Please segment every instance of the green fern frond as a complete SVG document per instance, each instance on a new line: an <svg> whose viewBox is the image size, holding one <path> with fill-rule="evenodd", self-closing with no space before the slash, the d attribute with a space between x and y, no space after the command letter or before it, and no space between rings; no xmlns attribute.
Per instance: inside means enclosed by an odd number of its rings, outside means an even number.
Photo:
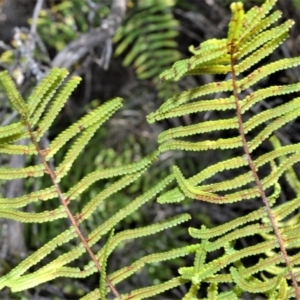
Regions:
<svg viewBox="0 0 300 300"><path fill-rule="evenodd" d="M119 209L116 213L99 224L84 240L80 235L79 225L88 220L96 212L106 199L117 194L121 190L135 183L149 168L157 159L159 152L155 151L141 160L127 164L109 168L96 170L86 175L76 184L67 191L62 191L59 181L69 173L75 161L101 125L117 111L122 105L122 100L117 98L107 102L94 111L83 117L61 133L52 141L46 149L40 149L39 141L50 127L74 89L80 83L80 78L75 77L64 82L68 72L63 69L54 69L44 78L39 86L34 90L26 101L21 97L9 76L5 72L0 74L0 78L14 106L20 112L21 121L5 127L0 131L0 152L8 154L23 154L41 158L41 163L20 168L0 168L0 180L10 180L31 177L41 177L50 176L53 185L13 199L0 198L0 217L14 220L25 223L43 223L69 217L74 225L69 229L65 230L45 245L41 247L8 273L0 278L0 288L9 287L14 292L26 290L59 277L80 278L85 278L97 272L101 272L100 287L102 298L106 298L107 286L111 287L110 275L106 274L106 262L108 257L121 242L154 234L189 220L190 216L186 214L155 224L132 230L126 230L119 232L103 244L107 245L95 256L95 261L102 261L102 268L97 266L93 260L81 269L67 266L82 256L96 243L103 239L106 234L112 231L119 223L157 195L175 179L173 175L167 176L146 192ZM112 181L83 205L79 212L73 215L68 209L69 202L79 198L89 189L92 184L103 179ZM166 258L165 254L155 254L142 258L136 264L136 271L148 263L158 262L187 255L193 251L190 247L186 249L176 249ZM38 212L24 212L19 210L31 203L54 200L60 197L61 203L55 209ZM78 237L82 240L79 245L49 261L46 265L38 266L35 271L29 270L42 262L45 257L53 254L57 248ZM50 168L48 161L61 150L66 143L70 144L68 150L55 169ZM121 268L113 273L115 284L131 276L135 272L125 272ZM25 138L29 138L29 145L19 145L15 143ZM171 283L167 282L159 287L161 291L171 288ZM150 287L144 290L145 295L153 293L154 289Z"/></svg>
<svg viewBox="0 0 300 300"><path fill-rule="evenodd" d="M173 16L172 8L174 5L173 1L154 1L152 0L147 2L143 1L138 1L130 11L124 23L117 31L113 41L117 44L115 55L121 55L126 53L123 62L124 66L133 66L137 75L138 79L152 79L156 84L158 81L158 75L166 68L170 66L177 60L182 57L178 49L178 44L175 40L178 34L177 27L179 23ZM177 85L170 83L162 83L157 86L159 97L165 98L172 94L172 92L178 90Z"/></svg>
<svg viewBox="0 0 300 300"><path fill-rule="evenodd" d="M232 15L226 39L212 39L202 43L199 47L190 47L191 57L177 62L171 68L160 75L161 80L180 80L183 76L207 74L227 74L223 81L210 83L181 92L169 98L159 109L148 116L149 123L161 120L209 111L215 112L218 119L198 122L164 131L159 136L159 152L174 151L220 151L226 159L208 165L192 177L186 179L178 167L173 167L173 172L178 186L160 196L157 202L164 203L172 203L182 201L187 198L219 204L238 202L261 197L265 206L246 215L214 228L189 229L190 236L201 240L203 256L224 247L225 254L211 261L204 260L201 268L185 267L179 270L182 278L191 282L191 291L203 282L214 282L214 291L223 282L233 283L235 296L241 292L260 293L267 295L289 294L281 284L283 277L288 276L292 277L294 288L289 286L298 297L300 293L296 283L298 268L291 255L289 259L286 249L297 251L300 246L296 237L299 233L298 222L300 216L289 217L300 205L298 197L280 205L276 204L281 194L280 179L284 174L297 194L299 181L293 167L299 160L299 144L289 145L282 145L275 140L274 133L299 116L299 98L295 98L261 112L253 114L254 106L271 97L285 95L299 91L299 83L254 89L257 83L268 76L282 70L299 66L300 58L284 58L261 66L262 60L271 54L288 36L288 32L294 22L289 20L280 25L273 25L281 15L280 11L269 14L277 1L267 0L260 8L256 7L245 13L241 2L231 4ZM268 272L267 262L278 269L272 278L263 277L263 281L253 276L255 268L238 267L246 257L258 256L261 260L255 267L262 272ZM253 235L260 236L266 240L238 251L233 246L235 242ZM256 150L270 139L274 145L274 149L262 154ZM266 258L264 249L270 249L273 260ZM222 182L215 182L216 175L224 176ZM227 178L227 169L237 173ZM278 255L278 247L284 255L284 259ZM227 276L220 273L227 273L227 265L231 271ZM222 299L222 293L213 297ZM206 138L210 135L218 138ZM195 116L193 120L201 120ZM229 153L234 155L228 159ZM278 268L284 262L284 267ZM231 132L228 138L227 132Z"/></svg>
<svg viewBox="0 0 300 300"><path fill-rule="evenodd" d="M122 54L125 50L130 49L123 61L123 66L128 66L132 64L135 68L139 79L153 78L157 77L162 70L173 63L181 57L177 49L177 43L174 39L177 35L176 27L178 23L173 17L170 8L170 4L160 1L156 2L152 0L152 3L139 3L135 9L125 22L125 24L119 28L114 38L115 42L119 43L115 51L116 56ZM139 28L139 30L134 29Z"/></svg>

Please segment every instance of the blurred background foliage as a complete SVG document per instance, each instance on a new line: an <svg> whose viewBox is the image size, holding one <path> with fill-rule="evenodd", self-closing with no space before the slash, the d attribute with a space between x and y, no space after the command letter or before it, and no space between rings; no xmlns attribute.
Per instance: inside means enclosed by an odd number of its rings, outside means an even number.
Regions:
<svg viewBox="0 0 300 300"><path fill-rule="evenodd" d="M71 70L72 74L78 74L83 77L83 82L71 98L49 133L48 139L52 140L60 131L96 106L115 96L124 97L124 108L115 115L97 134L72 167L72 176L62 182L62 189L67 190L87 174L96 169L117 166L137 161L156 148L156 138L161 131L175 125L186 125L191 123L191 118L209 119L209 113L177 118L150 126L145 120L145 116L154 110L168 97L180 90L221 79L209 75L199 78L187 78L175 83L160 83L157 76L177 60L188 56L188 47L192 45L197 46L206 39L225 36L230 17L229 4L234 1L212 0L195 1L173 0L133 0L127 2L126 14L112 41L107 45L97 45L94 49L90 49L86 58L76 63ZM100 26L102 21L109 15L111 0L47 0L40 11L37 23L37 34L35 38L34 59L42 71L46 72L51 66L52 59L63 49L82 34L87 33ZM25 96L35 84L37 77L23 66L28 66L28 56L24 55L24 45L31 42L27 29L32 24L35 1L6 0L0 2L2 9L1 13L11 17L0 18L0 30L1 48L0 67L9 70L19 85L21 91ZM192 153L184 157L180 152L161 155L158 162L140 179L99 207L98 214L91 217L82 229L87 234L108 215L112 215L137 195L145 191L156 182L165 177L172 165L176 163L187 177L194 175L207 160L212 162L216 160L215 153L204 154L201 158ZM187 201L180 205L169 205L161 206L154 202L146 205L126 219L121 225L127 228L146 225L181 212L188 212L194 217L189 226L199 227L203 224L210 226L222 223L256 207L256 203L226 205L226 208L210 204ZM189 244L191 240L184 225L166 232L164 241L151 238L124 244L114 254L110 262L112 270L114 264L124 265L144 255ZM60 279L24 293L11 295L8 291L0 292L0 299L76 299L99 284L96 277L88 282L65 279ZM292 18L297 22L292 31L290 40L273 54L273 58L280 56L299 56L300 8L300 0L278 0L278 6L283 12L283 19ZM27 224L23 229L26 252L30 253L58 234L69 225L65 220L46 224ZM179 259L163 267L145 269L126 286L120 287L122 292L161 281L176 276L178 267L189 263ZM1 263L0 274L5 273L18 262L18 255L3 250L5 243L2 236L0 255ZM76 211L110 182L101 181L93 186L73 204L72 210ZM4 124L8 118L12 119L17 118L1 92L0 122ZM298 71L289 71L269 80L292 82L300 79ZM287 141L299 138L299 123L293 123L283 134ZM27 180L24 187L27 192L50 183L46 181ZM49 210L53 209L51 202L40 202L26 208L33 211ZM181 299L182 294L187 291L175 290L168 293L163 299ZM259 0L243 0L245 6L249 8L263 2ZM64 150L55 157L55 161L59 161L68 147L67 143ZM0 159L1 165L10 163L3 155ZM22 31L12 31L17 25ZM3 183L0 192L5 193Z"/></svg>

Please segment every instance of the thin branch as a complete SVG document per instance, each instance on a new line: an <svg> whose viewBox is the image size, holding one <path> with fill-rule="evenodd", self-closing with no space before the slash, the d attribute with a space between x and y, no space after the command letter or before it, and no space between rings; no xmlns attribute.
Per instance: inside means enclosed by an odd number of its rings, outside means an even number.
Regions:
<svg viewBox="0 0 300 300"><path fill-rule="evenodd" d="M254 162L251 157L245 134L243 122L238 91L237 84L237 78L235 70L235 62L236 62L234 57L235 49L234 43L232 41L231 46L230 57L230 61L232 77L232 83L238 121L239 127L239 131L242 141L243 148L253 176L257 186L263 202L266 208L267 213L272 225L275 234L280 247L281 252L290 275L295 291L296 296L298 300L300 299L300 292L296 276L293 272L291 265L291 263L284 244L284 240L276 223L276 220L271 209L270 204L258 175L256 169Z"/></svg>
<svg viewBox="0 0 300 300"><path fill-rule="evenodd" d="M31 26L30 31L33 36L35 36L36 32L37 24L37 20L43 4L43 0L37 0L34 10L32 19L32 23Z"/></svg>
<svg viewBox="0 0 300 300"><path fill-rule="evenodd" d="M106 41L111 39L120 25L126 10L126 0L113 0L111 7L110 15L102 22L100 27L94 29L87 33L82 35L77 39L73 41L69 44L61 51L55 57L52 62L52 67L63 67L68 69L78 61L84 57L93 48L98 45L105 45Z"/></svg>

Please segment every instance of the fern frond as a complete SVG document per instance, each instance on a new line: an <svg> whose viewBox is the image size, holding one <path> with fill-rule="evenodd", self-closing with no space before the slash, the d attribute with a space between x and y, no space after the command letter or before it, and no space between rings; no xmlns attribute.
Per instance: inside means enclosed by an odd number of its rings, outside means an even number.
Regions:
<svg viewBox="0 0 300 300"><path fill-rule="evenodd" d="M119 56L124 54L123 65L126 66L132 65L139 80L152 79L156 85L158 82L158 76L165 68L169 67L177 60L182 57L178 49L178 44L175 40L178 34L177 27L179 23L175 18L173 12L174 1L159 1L152 0L148 1L138 1L131 9L123 25L119 27L113 41L118 44L114 53ZM161 83L157 86L159 98L166 98L178 91L178 86L174 83Z"/></svg>
<svg viewBox="0 0 300 300"><path fill-rule="evenodd" d="M18 168L0 168L0 179L8 180L20 178L35 177L39 177L43 175L44 175L45 169L43 165L42 164L38 164L40 165L32 166L20 169Z"/></svg>
<svg viewBox="0 0 300 300"><path fill-rule="evenodd" d="M0 133L0 152L8 154L25 154L40 157L42 163L17 169L13 168L0 168L0 179L5 180L19 179L29 177L40 177L50 175L53 185L13 199L0 198L0 217L27 223L44 223L67 217L71 219L73 227L63 232L48 243L40 248L7 274L0 278L0 288L10 287L13 292L22 291L62 276L73 278L84 278L102 270L101 281L101 288L102 298L105 297L107 284L111 290L113 286L105 270L105 263L108 257L121 241L151 235L186 221L190 218L187 214L156 224L137 229L120 232L106 242L105 252L101 251L97 254L98 259L90 253L90 248L124 219L152 199L174 179L173 175L168 176L162 180L155 186L123 207L91 232L87 239L83 238L78 226L91 217L105 200L136 181L157 159L158 151L152 153L139 161L116 167L97 170L85 176L74 186L67 191L62 191L58 181L68 174L75 160L101 125L122 105L122 100L118 98L107 102L91 113L83 117L61 133L52 141L47 149L40 149L39 141L51 125L73 90L81 80L75 77L63 82L67 75L67 70L53 69L33 92L26 103L19 94L12 81L6 73L0 73L3 83L10 92L9 97L21 114L21 122L6 126ZM103 179L107 180L116 176L116 179L84 204L82 210L73 215L68 208L68 203L78 198L94 183ZM79 236L82 243L32 272L27 271L55 251L59 247ZM25 212L18 210L31 203L51 200L59 197L62 203L52 210L45 210L41 212ZM53 171L47 163L68 141L71 145L59 165ZM84 255L87 250L93 260L82 270L67 265ZM147 263L162 261L166 258L162 254L147 257L136 264L140 268ZM114 280L121 281L133 273L117 272ZM170 256L175 258L189 254L190 250L178 250ZM19 145L14 142L28 137L32 140L27 145ZM103 268L97 265L99 260L103 262Z"/></svg>
<svg viewBox="0 0 300 300"><path fill-rule="evenodd" d="M224 247L225 254L211 261L204 261L201 269L194 266L179 269L182 278L191 282L191 291L203 282L215 282L214 289L222 282L231 282L234 286L237 297L239 292L262 293L266 295L290 294L281 286L282 278L288 276L293 280L294 293L300 298L300 293L297 284L297 264L288 256L287 249L297 251L299 244L296 237L299 232L297 224L298 214L295 218L289 216L299 207L298 197L280 205L276 203L281 194L280 178L285 174L298 195L298 179L292 167L299 161L299 144L282 146L272 138L274 149L262 154L257 149L264 145L274 133L299 116L299 98L295 98L253 115L252 111L258 111L253 107L265 100L275 96L282 96L299 91L299 83L255 89L255 85L268 76L282 70L299 66L300 58L285 58L263 65L258 65L268 56L288 37L288 32L294 22L289 20L280 25L272 25L282 16L280 12L269 13L277 1L267 0L260 8L256 7L245 13L241 2L231 4L232 15L226 39L212 39L202 43L198 48L190 47L191 57L177 62L171 68L160 75L161 80L178 80L187 75L216 74L227 74L223 81L215 82L192 88L172 96L155 112L147 116L150 123L161 120L209 111L215 112L216 120L203 121L198 117L192 117L199 122L163 131L159 137L159 151L217 151L227 158L218 162L210 163L192 177L186 179L178 167L173 167L173 173L177 183L176 187L158 198L159 203L172 203L182 201L187 198L219 204L238 202L261 197L266 208L261 208L241 217L214 228L189 229L190 236L201 239L203 256ZM262 281L253 276L254 269L241 267L243 258L255 256L261 258L261 265L257 266L263 272L268 272L267 263L272 264L278 272L271 278L265 277ZM260 236L265 240L242 250L236 250L233 246L235 242L253 235ZM273 262L265 257L263 248L272 251ZM224 176L222 182L216 182L216 175ZM223 276L220 271L227 273L227 265L232 273ZM230 178L227 178L226 170L232 170ZM283 254L283 259L278 256L278 247ZM223 299L220 293L215 299ZM217 136L214 140L206 137ZM236 132L228 136L226 132ZM234 155L228 159L229 153ZM279 267L284 262L285 267Z"/></svg>
<svg viewBox="0 0 300 300"><path fill-rule="evenodd" d="M136 8L132 11L132 15L128 17L123 26L121 26L114 37L114 41L119 43L115 51L115 55L119 55L130 49L123 61L123 66L128 66L132 64L135 68L139 79L153 78L157 77L162 70L173 63L181 57L177 49L177 43L174 39L177 35L176 27L178 23L172 15L169 3L150 1L153 3L139 3ZM138 27L140 30L133 30Z"/></svg>

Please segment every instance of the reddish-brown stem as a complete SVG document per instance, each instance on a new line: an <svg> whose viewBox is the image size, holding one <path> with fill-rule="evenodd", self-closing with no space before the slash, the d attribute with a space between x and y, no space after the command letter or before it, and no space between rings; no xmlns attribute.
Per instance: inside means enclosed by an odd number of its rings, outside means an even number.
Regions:
<svg viewBox="0 0 300 300"><path fill-rule="evenodd" d="M39 146L33 133L30 123L27 120L26 124L32 141L38 153L45 168L45 172L49 175L53 184L54 185L59 198L67 214L69 219L74 227L76 232L78 236L95 265L100 274L101 272L101 267L96 257L89 246L86 239L81 232L79 228L79 224L68 207L69 199L63 196L60 186L56 179L56 176L54 172L50 167L45 158L44 152ZM106 277L106 282L115 296L120 300L122 300L120 295L110 280Z"/></svg>
<svg viewBox="0 0 300 300"><path fill-rule="evenodd" d="M237 117L238 117L239 129L240 136L242 140L243 149L245 153L248 162L253 176L264 204L266 208L267 213L272 225L275 234L280 247L281 252L285 262L288 268L289 272L293 285L295 289L295 293L298 300L300 299L300 292L296 277L292 270L291 264L285 247L283 238L276 223L276 220L272 212L269 201L266 195L259 177L256 170L255 165L251 157L245 134L244 129L241 110L237 85L237 78L235 70L235 60L233 56L235 52L235 47L233 42L231 43L230 60L232 79L233 93L235 101Z"/></svg>

